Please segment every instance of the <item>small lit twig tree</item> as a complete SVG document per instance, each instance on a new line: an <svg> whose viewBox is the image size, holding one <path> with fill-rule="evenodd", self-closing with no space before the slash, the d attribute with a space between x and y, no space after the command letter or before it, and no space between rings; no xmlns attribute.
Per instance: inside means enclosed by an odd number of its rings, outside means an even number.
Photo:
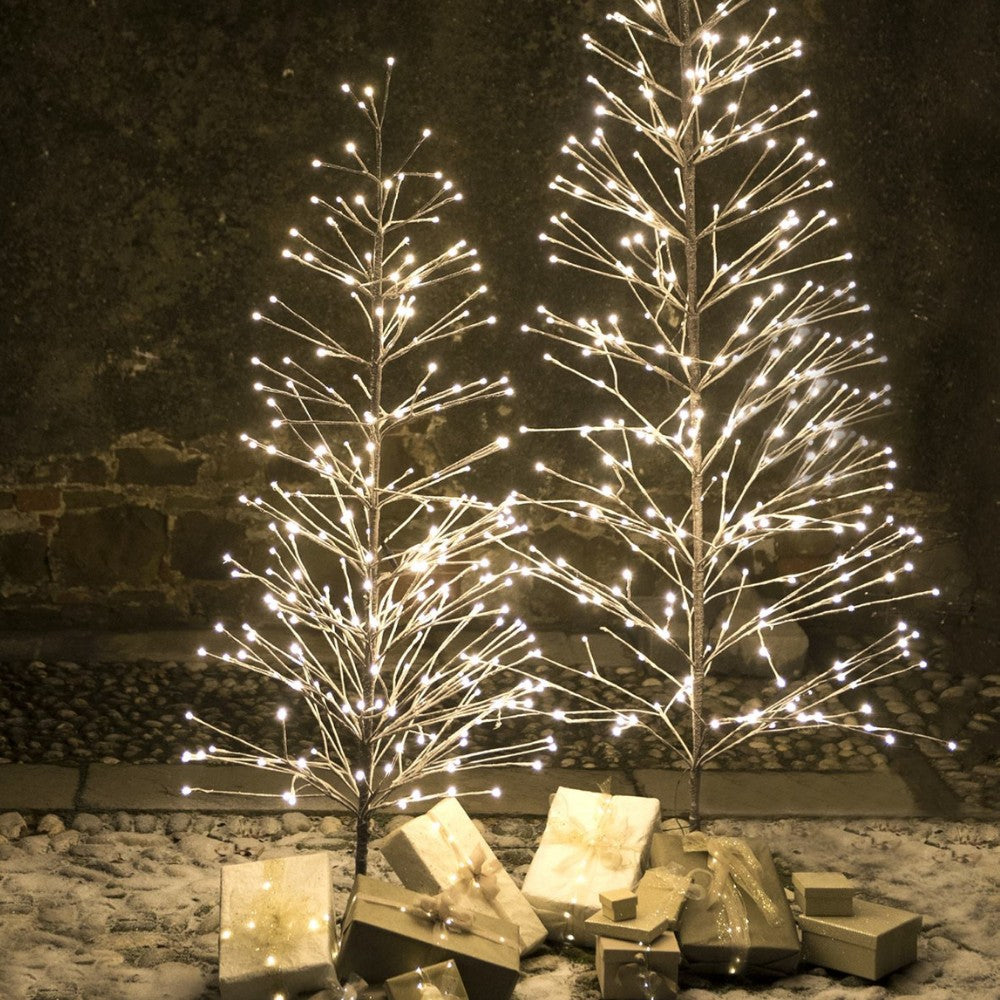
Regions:
<svg viewBox="0 0 1000 1000"><path fill-rule="evenodd" d="M343 299L332 333L273 295L269 315L253 315L313 349L306 361L287 356L276 367L254 357L280 445L244 436L249 445L298 464L315 486L290 490L274 482L272 499L241 498L271 521L270 564L260 573L234 562L233 575L263 584L265 602L286 638L278 641L246 623L238 633L216 626L238 649L212 656L283 682L300 711L310 714L317 741L304 747L290 746L286 708L278 709L282 750L270 753L253 740L209 725L223 739L206 751L184 754L186 759L230 762L289 774L286 803L316 794L332 800L357 819L356 871L366 872L371 816L392 800L403 806L422 797L413 782L461 768L528 762L551 741L493 738L493 750L470 747L472 730L530 710L530 685L505 668L525 668L533 639L501 599L517 566L492 567L490 552L496 542L519 531L507 500L495 505L461 492L457 482L472 466L508 445L502 436L429 470L391 468L386 452L390 437L424 434L429 418L513 393L506 377L444 383L433 360L412 375L411 357L495 322L474 314L485 285L448 294L480 270L476 252L463 241L431 249L440 212L461 199L451 181L411 166L429 130L397 165L387 166L383 132L392 59L381 101L369 86L358 96L344 85L371 127L370 149L348 142L346 166L314 161L314 167L338 170L356 186L342 197L310 199L325 215L327 240L292 229L293 248L282 251ZM316 570L318 554L334 572Z"/></svg>
<svg viewBox="0 0 1000 1000"><path fill-rule="evenodd" d="M840 272L851 254L823 249L837 221L814 203L831 185L798 129L813 118L808 89L775 104L760 88L761 71L799 56L802 48L773 34L771 8L756 29L721 37L751 0L701 4L695 0L636 0L631 14L610 14L621 43L609 45L585 35L586 44L624 75L621 90L590 77L601 95L600 126L586 142L571 136L562 150L575 169L550 185L582 206L578 213L561 212L542 235L553 260L606 280L607 297L620 290L615 314L568 319L540 307L540 333L574 350L545 358L582 381L601 407L587 426L533 429L582 434L602 464L601 480L537 464L556 480L547 509L592 521L623 542L632 564L621 573L589 573L553 554L531 549L535 565L565 591L600 608L622 627L616 635L661 681L660 697L623 687L592 662L582 673L601 678L616 697L616 730L639 726L664 742L690 772L691 826L699 827L700 772L706 763L758 734L829 725L879 733L891 744L894 731L847 712L830 707L841 694L917 665L909 647L916 633L902 622L864 648L800 682L789 682L772 664L768 636L780 625L897 601L902 579L913 569L907 554L921 539L881 509L895 461L858 428L887 404L887 387L865 390L851 381L886 360L875 354L870 333L847 332L867 310ZM744 715L715 714L704 701L706 675L729 650L750 638L774 673L769 704ZM793 531L833 536L836 554L794 575L775 570L754 574L751 556L763 543ZM655 579L654 606L634 594L634 575ZM603 701L567 714L570 721L606 718ZM685 501L671 504L679 476Z"/></svg>

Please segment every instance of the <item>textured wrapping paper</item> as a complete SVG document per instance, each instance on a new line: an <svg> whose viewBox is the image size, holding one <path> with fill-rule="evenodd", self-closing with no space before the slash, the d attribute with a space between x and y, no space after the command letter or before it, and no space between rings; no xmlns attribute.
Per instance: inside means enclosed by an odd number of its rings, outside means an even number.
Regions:
<svg viewBox="0 0 1000 1000"><path fill-rule="evenodd" d="M768 849L762 842L738 838L710 837L700 833L688 834L657 833L652 839L651 864L657 867L663 866L680 873L693 873L696 881L705 889L702 898L689 898L683 908L676 933L685 962L697 972L728 974L747 970L778 975L792 974L799 964L800 946L794 921Z"/></svg>
<svg viewBox="0 0 1000 1000"><path fill-rule="evenodd" d="M378 982L453 958L471 1000L508 1000L519 975L518 929L512 923L455 906L445 895L427 896L365 876L357 876L343 919L340 947L336 957L337 974L343 980L353 973L369 982Z"/></svg>
<svg viewBox="0 0 1000 1000"><path fill-rule="evenodd" d="M522 955L534 950L545 940L546 930L529 903L500 863L458 801L451 798L444 798L424 815L416 817L392 832L382 841L381 851L404 886L418 892L430 894L453 889L462 904L477 912L500 917L517 925L520 937L520 951Z"/></svg>
<svg viewBox="0 0 1000 1000"><path fill-rule="evenodd" d="M385 980L384 987L388 1000L468 1000L468 996L456 965L452 959Z"/></svg>
<svg viewBox="0 0 1000 1000"><path fill-rule="evenodd" d="M657 799L585 791L560 787L553 797L543 835L524 882L522 891L535 910L552 940L572 940L580 944L593 945L596 937L585 925L586 919L601 909L600 893L615 889L632 889L637 883L652 834L659 826L660 804Z"/></svg>
<svg viewBox="0 0 1000 1000"><path fill-rule="evenodd" d="M219 980L221 1000L272 1000L277 993L292 997L301 992L322 989L333 971L334 932L331 857L326 851L242 864L225 865L221 870Z"/></svg>
<svg viewBox="0 0 1000 1000"><path fill-rule="evenodd" d="M804 959L809 962L871 980L876 980L914 961L917 955L917 943L922 921L921 915L855 898L853 914L848 916L825 916L821 917L801 915L797 918L802 931Z"/></svg>
<svg viewBox="0 0 1000 1000"><path fill-rule="evenodd" d="M601 995L606 1000L673 1000L676 995L678 972L681 955L675 935L669 932L662 935L649 945L639 946L633 943L601 936L597 938L595 959Z"/></svg>

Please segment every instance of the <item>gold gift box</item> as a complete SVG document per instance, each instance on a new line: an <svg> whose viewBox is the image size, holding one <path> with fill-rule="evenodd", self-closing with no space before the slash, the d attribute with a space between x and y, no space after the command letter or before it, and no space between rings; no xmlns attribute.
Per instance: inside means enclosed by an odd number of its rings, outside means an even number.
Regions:
<svg viewBox="0 0 1000 1000"><path fill-rule="evenodd" d="M792 974L799 964L800 946L794 920L768 848L760 840L744 840L761 866L759 889L772 903L777 914L777 922L769 922L756 904L741 890L749 923L749 947L740 964L741 971L780 975ZM711 974L731 974L738 951L733 942L720 935L719 906L707 896L688 899L681 913L676 933L686 964L695 971ZM709 868L709 854L704 851L684 851L683 834L658 833L653 836L651 846L651 864L686 873Z"/></svg>
<svg viewBox="0 0 1000 1000"><path fill-rule="evenodd" d="M455 962L448 960L401 975L392 977L385 981L384 988L389 1000L428 1000L434 993L433 987L447 1000L468 1000L468 996Z"/></svg>
<svg viewBox="0 0 1000 1000"><path fill-rule="evenodd" d="M922 922L921 915L860 899L854 899L854 914L847 916L829 916L821 917L801 915L797 918L802 931L803 957L804 961L871 980L876 980L914 961L917 954L917 942Z"/></svg>
<svg viewBox="0 0 1000 1000"><path fill-rule="evenodd" d="M595 960L601 995L604 1000L672 1000L676 997L678 972L681 954L675 935L668 931L648 945L637 945L632 942L601 936L597 936Z"/></svg>
<svg viewBox="0 0 1000 1000"><path fill-rule="evenodd" d="M794 872L791 877L796 902L803 914L811 916L847 916L853 914L854 886L841 872Z"/></svg>
<svg viewBox="0 0 1000 1000"><path fill-rule="evenodd" d="M366 876L358 876L344 914L340 944L336 959L337 973L342 980L354 973L369 982L378 982L451 959L455 962L471 1000L508 1000L519 978L518 927L510 922L478 913L466 913L468 926L463 930L458 922L447 924L424 915L424 898L421 894Z"/></svg>

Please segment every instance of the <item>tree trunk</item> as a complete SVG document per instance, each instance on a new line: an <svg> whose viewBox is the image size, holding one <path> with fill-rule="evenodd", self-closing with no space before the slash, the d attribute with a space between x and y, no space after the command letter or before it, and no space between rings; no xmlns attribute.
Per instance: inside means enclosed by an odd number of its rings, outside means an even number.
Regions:
<svg viewBox="0 0 1000 1000"><path fill-rule="evenodd" d="M698 148L695 118L694 38L692 34L690 0L678 0L681 83L681 119L684 129L681 138L681 185L684 197L685 311L684 320L687 355L692 359L685 372L688 380L690 417L693 434L690 459L691 469L690 495L691 523L691 606L690 611L691 665L690 720L691 728L690 793L690 822L692 831L700 827L700 773L704 739L703 697L706 640L704 515L703 504L704 478L701 422L697 415L701 408L701 341L698 266L699 238L696 207L696 166L694 160Z"/></svg>
<svg viewBox="0 0 1000 1000"><path fill-rule="evenodd" d="M367 806L368 792L365 786L360 796L362 804L357 817L356 830L355 875L367 875L368 850L370 838L371 814Z"/></svg>

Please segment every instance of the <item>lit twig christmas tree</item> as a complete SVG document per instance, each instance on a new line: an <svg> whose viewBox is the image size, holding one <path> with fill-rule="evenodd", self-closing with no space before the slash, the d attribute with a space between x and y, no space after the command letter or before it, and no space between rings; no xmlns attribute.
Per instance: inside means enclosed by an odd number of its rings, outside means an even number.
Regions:
<svg viewBox="0 0 1000 1000"><path fill-rule="evenodd" d="M631 691L590 665L617 699L616 731L640 726L668 746L690 772L691 823L699 826L700 772L706 763L759 734L830 725L879 733L892 744L894 731L838 706L844 693L918 665L910 647L917 633L901 621L865 647L800 682L781 676L772 661L768 638L778 626L897 601L903 595L918 534L882 510L894 464L890 450L866 437L860 426L887 404L888 387L861 387L880 362L869 333L855 330L867 310L841 272L851 254L827 249L836 221L818 204L831 184L799 130L813 117L807 89L776 103L760 92L760 71L800 56L801 46L774 35L772 7L754 30L722 34L752 0L727 0L707 10L695 0L652 0L608 17L620 37L609 45L585 35L586 44L623 75L621 90L591 77L601 96L596 112L602 124L586 142L571 136L562 150L574 168L550 186L580 204L577 214L559 213L541 238L551 250L551 260L600 277L617 314L569 319L540 307L540 333L569 348L545 359L582 381L599 407L588 426L548 428L583 435L601 462L601 478L593 479L537 463L557 484L544 508L593 522L632 554L622 574L586 572L552 553L531 548L533 561L557 586L610 615L622 627L617 636L661 682L655 699L647 686ZM760 694L770 702L744 715L717 714L704 701L706 676L728 652L752 639L774 676ZM754 570L752 557L786 533L821 533L834 539L836 554L796 573ZM591 722L604 714L604 699L567 717ZM652 603L635 592L638 577L652 581Z"/></svg>
<svg viewBox="0 0 1000 1000"><path fill-rule="evenodd" d="M494 505L461 492L459 481L474 465L508 445L502 436L427 471L389 467L389 441L423 436L430 418L512 394L506 377L444 382L435 362L424 360L415 375L413 358L495 322L475 312L486 286L461 288L480 270L476 251L463 241L444 246L433 238L441 211L462 198L450 181L412 166L430 130L394 165L388 165L383 132L391 59L383 97L377 100L372 87L351 96L369 124L371 144L346 143L347 166L314 161L314 167L338 170L354 187L331 201L310 199L325 217L326 240L291 229L292 247L282 255L311 270L341 300L331 332L272 295L270 313L253 317L295 337L312 351L307 361L287 356L275 367L255 357L278 445L243 436L249 445L297 464L314 486L289 490L274 482L272 499L241 498L271 521L270 564L260 573L234 562L233 576L258 581L283 637L279 642L246 623L238 633L217 626L238 648L214 657L283 682L300 712L310 715L316 743L293 747L286 725L289 709L278 708L282 750L270 753L253 740L210 726L223 739L185 759L224 761L281 772L291 777L283 797L290 806L305 796L325 796L357 818L356 871L365 873L371 817L390 801L402 807L422 797L413 782L461 768L517 763L541 765L530 756L549 746L549 739L504 742L503 733L493 735L493 749L473 749L469 737L487 719L492 727L531 708L530 685L505 668L525 668L533 639L501 599L517 566L491 564L494 543L519 531L507 501ZM320 576L315 569L317 554L335 569Z"/></svg>

